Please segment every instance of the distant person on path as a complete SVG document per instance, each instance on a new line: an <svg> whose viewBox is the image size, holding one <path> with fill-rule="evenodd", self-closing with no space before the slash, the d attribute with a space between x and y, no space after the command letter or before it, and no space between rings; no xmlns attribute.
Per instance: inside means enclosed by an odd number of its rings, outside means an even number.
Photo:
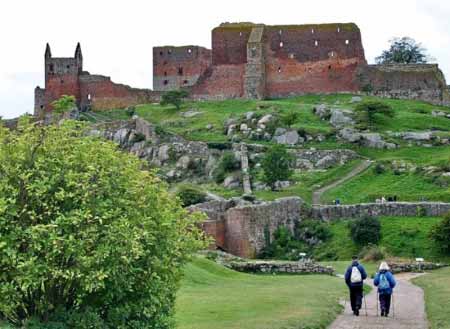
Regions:
<svg viewBox="0 0 450 329"><path fill-rule="evenodd" d="M388 317L390 309L391 303L391 297L393 292L393 288L397 285L394 277L390 270L389 266L386 262L382 262L379 268L379 272L376 275L374 281L374 285L378 287L379 299L380 302L381 316Z"/></svg>
<svg viewBox="0 0 450 329"><path fill-rule="evenodd" d="M358 258L355 256L352 257L352 264L348 268L345 274L345 281L350 291L350 298L352 311L355 316L359 316L359 311L362 305L363 291L363 281L367 278L367 274L363 266L358 262Z"/></svg>

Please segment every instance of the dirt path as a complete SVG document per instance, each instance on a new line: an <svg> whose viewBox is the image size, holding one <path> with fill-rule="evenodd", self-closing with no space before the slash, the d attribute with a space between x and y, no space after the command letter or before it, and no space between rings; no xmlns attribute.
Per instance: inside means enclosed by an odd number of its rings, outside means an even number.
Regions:
<svg viewBox="0 0 450 329"><path fill-rule="evenodd" d="M313 205L317 205L321 204L321 197L323 193L338 186L352 178L358 175L367 169L372 163L370 160L365 160L346 175L338 180L317 190L313 193L312 203Z"/></svg>
<svg viewBox="0 0 450 329"><path fill-rule="evenodd" d="M328 329L427 329L428 327L425 310L423 293L422 289L414 285L409 280L421 274L401 274L396 276L398 284L394 291L394 297L395 317L393 317L393 310L391 305L391 315L387 318L377 317L377 292L374 288L370 294L366 296L367 308L367 317L365 316L364 301L363 308L359 317L353 316L348 300L346 303L344 313L338 317ZM373 280L369 280L371 285Z"/></svg>

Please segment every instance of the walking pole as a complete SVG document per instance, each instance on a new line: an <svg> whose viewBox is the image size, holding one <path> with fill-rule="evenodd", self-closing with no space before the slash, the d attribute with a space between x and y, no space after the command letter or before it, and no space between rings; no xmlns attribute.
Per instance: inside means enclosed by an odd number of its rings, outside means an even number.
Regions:
<svg viewBox="0 0 450 329"><path fill-rule="evenodd" d="M394 297L394 293L392 290L392 300L393 314L393 318L395 318L395 302Z"/></svg>
<svg viewBox="0 0 450 329"><path fill-rule="evenodd" d="M376 314L378 318L379 315L379 308L378 304L379 300L379 293L377 290L377 294L376 309Z"/></svg>
<svg viewBox="0 0 450 329"><path fill-rule="evenodd" d="M363 291L363 295L365 306L365 316L367 317L368 316L367 309L366 296L364 292Z"/></svg>

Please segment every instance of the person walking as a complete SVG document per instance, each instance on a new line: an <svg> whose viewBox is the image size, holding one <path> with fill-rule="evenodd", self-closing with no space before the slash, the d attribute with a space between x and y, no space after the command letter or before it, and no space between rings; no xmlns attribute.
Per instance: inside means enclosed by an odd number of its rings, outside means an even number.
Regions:
<svg viewBox="0 0 450 329"><path fill-rule="evenodd" d="M391 302L391 298L393 291L394 287L396 286L396 282L393 274L392 274L388 265L386 262L382 262L379 267L379 271L376 275L374 281L374 285L378 288L379 300L380 302L381 316L388 317L390 310Z"/></svg>
<svg viewBox="0 0 450 329"><path fill-rule="evenodd" d="M354 315L359 317L359 311L362 307L363 289L363 285L364 281L367 277L367 274L364 268L358 261L357 256L352 256L352 263L347 269L345 276L345 282L349 288L350 294L351 307Z"/></svg>

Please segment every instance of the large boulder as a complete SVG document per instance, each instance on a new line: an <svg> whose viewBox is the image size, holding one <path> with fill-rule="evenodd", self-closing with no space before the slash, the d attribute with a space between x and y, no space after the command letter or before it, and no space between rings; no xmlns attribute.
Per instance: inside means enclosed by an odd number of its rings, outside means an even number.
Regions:
<svg viewBox="0 0 450 329"><path fill-rule="evenodd" d="M267 125L271 120L272 122L273 116L270 114L266 114L268 115L264 115L259 121L258 119L258 126L265 125Z"/></svg>
<svg viewBox="0 0 450 329"><path fill-rule="evenodd" d="M223 183L223 186L226 188L230 188L230 189L234 188L238 188L240 185L240 181L239 177L235 175L231 175L231 176L226 177Z"/></svg>
<svg viewBox="0 0 450 329"><path fill-rule="evenodd" d="M322 119L326 119L329 118L330 112L329 108L325 104L322 104L315 106L313 109L314 114L318 116Z"/></svg>
<svg viewBox="0 0 450 329"><path fill-rule="evenodd" d="M348 110L338 109L332 109L331 111L330 124L334 126L335 127L341 127L350 126L354 125L354 121L351 116L352 112L352 111Z"/></svg>
<svg viewBox="0 0 450 329"><path fill-rule="evenodd" d="M273 138L273 141L279 144L290 145L294 145L300 142L304 142L303 138L299 136L298 132L295 130L289 130L291 131L286 131L282 134L278 136L275 135Z"/></svg>
<svg viewBox="0 0 450 329"><path fill-rule="evenodd" d="M338 136L342 139L348 142L352 143L357 142L361 140L361 133L360 133L356 130L355 129L346 127L346 128L341 129L338 133Z"/></svg>
<svg viewBox="0 0 450 329"><path fill-rule="evenodd" d="M361 140L363 145L367 147L382 149L392 149L396 148L396 145L392 143L388 143L383 140L380 134L376 133L365 133L361 134Z"/></svg>
<svg viewBox="0 0 450 329"><path fill-rule="evenodd" d="M407 140L418 141L430 141L433 137L433 133L428 131L424 132L407 132L403 133L403 139Z"/></svg>
<svg viewBox="0 0 450 329"><path fill-rule="evenodd" d="M330 154L328 155L327 155L321 159L316 163L316 168L319 169L326 169L330 168L334 166L338 163L338 161L337 157L331 154Z"/></svg>

